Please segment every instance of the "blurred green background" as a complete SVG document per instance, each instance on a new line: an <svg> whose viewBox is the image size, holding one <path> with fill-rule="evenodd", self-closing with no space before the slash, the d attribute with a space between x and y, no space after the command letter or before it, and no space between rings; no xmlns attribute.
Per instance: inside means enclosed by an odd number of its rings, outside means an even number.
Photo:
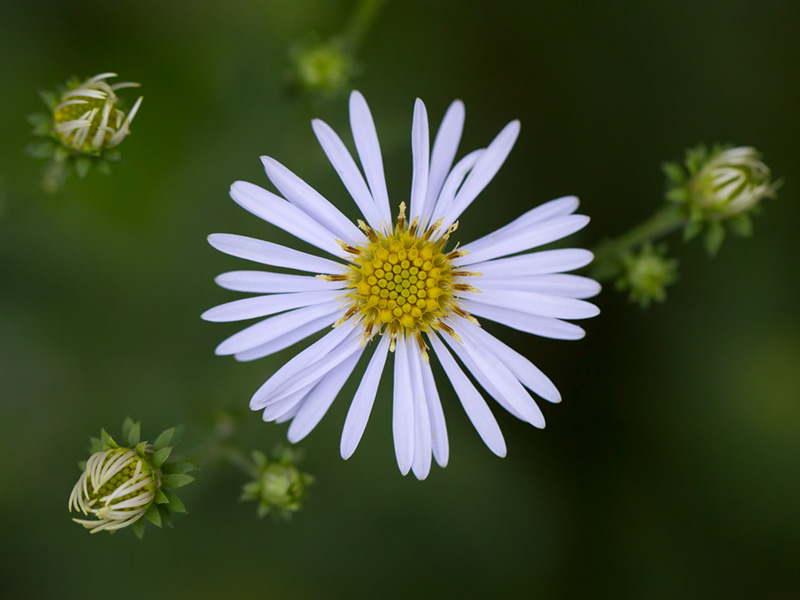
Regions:
<svg viewBox="0 0 800 600"><path fill-rule="evenodd" d="M285 436L285 426L266 424L246 409L250 395L293 351L244 365L212 355L216 344L239 327L201 322L201 311L237 296L214 286L213 276L250 265L212 250L204 240L210 232L231 232L282 241L289 238L240 209L226 195L237 178L268 186L257 156L273 155L354 216L351 202L313 136L309 119L323 117L350 143L346 94L325 100L293 95L286 88L289 47L314 35L324 39L340 30L356 4L323 0L75 2L25 0L0 3L0 294L0 595L4 598L528 598L800 598L800 321L798 306L800 111L800 3L790 0L467 2L463 0L398 0L387 3L357 51L361 70L352 85L364 93L376 118L393 202L407 198L410 182L410 127L414 97L423 97L435 124L456 96L466 103L467 121L461 153L486 144L508 120L522 119L522 135L500 174L462 219L461 240L473 239L547 199L575 192L593 221L571 244L588 246L633 226L658 207L664 187L659 165L700 141L755 145L785 185L756 222L753 240L730 239L712 262L697 243L669 239L683 266L667 303L643 312L609 288L596 299L602 310L579 343L542 340L500 327L489 327L536 362L558 384L565 401L543 407L549 426L540 432L496 409L509 449L507 459L496 459L479 440L447 384L441 386L451 445L451 464L422 482L400 476L394 460L388 387L380 395L361 446L349 462L339 459L338 442L353 383L302 446L317 480L303 510L289 524L255 519L255 506L237 502L243 475L224 464L208 463L182 495L190 511L172 531L150 528L141 543L130 533L90 535L68 518L67 500L89 440L103 426L115 434L126 414L142 420L146 438L177 422L187 424L186 450L202 442L220 412L240 415L239 440L266 451ZM95 172L52 198L38 191L40 162L22 154L30 133L24 115L41 109L36 90L107 70L143 84L144 102L111 178Z"/></svg>

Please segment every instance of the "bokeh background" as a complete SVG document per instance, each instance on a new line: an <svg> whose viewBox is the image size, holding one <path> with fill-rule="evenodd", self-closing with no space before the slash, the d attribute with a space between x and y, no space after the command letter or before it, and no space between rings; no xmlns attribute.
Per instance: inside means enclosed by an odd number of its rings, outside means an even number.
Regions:
<svg viewBox="0 0 800 600"><path fill-rule="evenodd" d="M202 443L221 414L235 417L241 444L266 450L285 437L285 426L265 424L245 407L251 394L293 351L244 365L212 355L214 346L238 326L203 323L200 312L237 296L213 285L213 276L248 264L213 251L204 240L210 232L231 232L282 241L286 236L237 207L226 195L231 181L242 179L268 185L257 156L274 155L354 216L351 202L314 138L309 119L323 117L350 143L346 95L322 99L287 92L290 47L340 32L356 4L323 0L122 2L25 0L0 3L0 457L0 595L4 598L583 598L799 598L800 592L800 319L798 315L800 112L800 4L791 0L652 0L647 2L400 0L388 1L357 50L361 70L353 83L371 104L383 147L390 193L396 203L407 198L410 182L410 126L414 99L421 96L436 124L453 98L463 98L468 113L462 151L484 145L513 117L523 120L522 135L503 169L462 220L461 240L477 237L546 199L577 193L593 223L568 243L588 247L641 221L661 203L664 184L659 166L700 141L755 145L786 185L756 221L754 239L729 239L716 259L708 259L701 244L668 240L683 266L666 303L643 312L609 287L596 299L603 313L587 325L583 342L542 340L500 327L489 327L536 362L559 386L565 401L543 407L549 426L540 432L497 410L510 452L499 460L483 446L447 385L441 385L451 442L451 464L422 482L400 475L394 462L388 387L384 387L360 448L347 463L338 457L338 441L354 383L350 383L321 424L303 443L306 470L318 477L302 511L289 523L256 520L254 506L237 502L244 476L224 463L209 461L182 495L190 511L172 531L150 528L141 543L130 533L90 535L69 520L67 500L90 436L104 427L116 433L126 414L142 420L146 437L177 422L187 425L186 450ZM41 163L23 154L30 133L24 115L41 109L37 92L67 79L111 70L143 85L144 103L111 178L95 172L54 197L38 191Z"/></svg>

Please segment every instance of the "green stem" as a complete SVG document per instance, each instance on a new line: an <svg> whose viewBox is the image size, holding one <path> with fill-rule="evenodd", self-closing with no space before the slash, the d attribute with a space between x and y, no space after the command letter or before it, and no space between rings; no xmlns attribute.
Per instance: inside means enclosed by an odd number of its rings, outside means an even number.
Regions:
<svg viewBox="0 0 800 600"><path fill-rule="evenodd" d="M616 278L622 269L622 258L645 243L654 241L685 225L687 220L680 206L674 205L667 205L648 219L616 238L603 241L594 249L595 258L592 267L591 276L598 281L605 281Z"/></svg>
<svg viewBox="0 0 800 600"><path fill-rule="evenodd" d="M358 46L369 29L372 25L377 15L387 0L361 0L354 10L350 17L349 21L345 27L342 36L353 48Z"/></svg>

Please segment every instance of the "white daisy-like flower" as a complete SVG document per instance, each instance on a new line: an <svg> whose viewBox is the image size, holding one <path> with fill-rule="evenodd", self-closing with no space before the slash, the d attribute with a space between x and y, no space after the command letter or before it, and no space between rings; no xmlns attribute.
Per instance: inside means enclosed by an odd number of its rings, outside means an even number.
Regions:
<svg viewBox="0 0 800 600"><path fill-rule="evenodd" d="M227 289L260 295L223 304L202 314L207 321L235 321L267 317L226 339L215 351L245 361L270 355L322 330L328 332L281 367L253 394L250 409L263 411L264 421L291 422L287 438L294 443L304 438L322 419L364 353L371 355L346 417L341 440L341 456L350 458L363 435L390 350L393 354L393 438L399 470L423 479L429 474L432 456L442 468L448 463L449 445L443 410L429 361L432 354L438 360L476 430L491 451L501 457L507 453L504 438L490 408L463 368L510 414L539 428L545 427L543 415L529 391L552 403L561 399L551 381L526 358L484 330L476 318L488 319L531 334L560 339L580 339L585 331L563 320L595 317L599 309L582 299L598 294L600 286L592 279L564 273L589 264L593 254L581 248L526 252L582 229L590 219L573 213L579 205L576 197L560 198L533 209L493 233L458 248L450 244L458 219L499 170L519 135L520 122L511 121L487 147L469 153L453 165L463 129L464 105L455 100L446 112L431 150L426 109L421 99L415 102L412 130L413 175L408 212L403 201L393 222L377 133L367 103L358 91L350 96L350 123L363 174L338 135L320 119L311 122L318 141L366 220L355 225L319 193L273 158L261 157L268 177L283 197L247 182L235 182L230 190L233 200L255 215L329 254L321 257L266 241L230 234L211 234L209 243L222 252L262 264L307 273L302 275L260 271L236 271L219 275L216 283Z"/></svg>

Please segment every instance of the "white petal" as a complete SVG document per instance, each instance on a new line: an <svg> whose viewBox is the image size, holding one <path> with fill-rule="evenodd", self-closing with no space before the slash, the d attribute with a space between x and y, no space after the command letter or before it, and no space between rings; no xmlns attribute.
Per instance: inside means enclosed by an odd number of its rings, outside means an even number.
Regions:
<svg viewBox="0 0 800 600"><path fill-rule="evenodd" d="M505 365L523 385L546 400L552 402L561 402L561 397L557 389L547 376L526 358L490 334L480 327L472 327L471 333L487 352L490 352L505 364Z"/></svg>
<svg viewBox="0 0 800 600"><path fill-rule="evenodd" d="M449 458L449 445L445 419L433 374L430 365L427 361L423 360L420 363L427 402L428 402L429 414L431 426L433 454L438 464L443 468L447 465Z"/></svg>
<svg viewBox="0 0 800 600"><path fill-rule="evenodd" d="M575 269L585 266L593 260L593 255L589 250L569 248L563 249L542 251L518 256L497 259L490 261L471 264L469 270L482 273L485 277L520 277L561 272Z"/></svg>
<svg viewBox="0 0 800 600"><path fill-rule="evenodd" d="M211 234L208 239L210 245L221 252L237 257L267 265L323 274L344 274L348 268L341 263L302 252L273 243L233 234Z"/></svg>
<svg viewBox="0 0 800 600"><path fill-rule="evenodd" d="M385 177L379 140L371 113L364 97L357 91L352 91L349 104L351 128L357 151L369 185L370 191L382 220L389 226L392 221L391 212Z"/></svg>
<svg viewBox="0 0 800 600"><path fill-rule="evenodd" d="M331 291L316 291L280 294L273 294L242 299L223 304L205 311L201 316L204 320L214 322L229 322L261 317L294 309L329 302L334 300L341 295L341 290L333 290Z"/></svg>
<svg viewBox="0 0 800 600"><path fill-rule="evenodd" d="M451 207L444 216L443 229L445 229L459 218L462 213L488 184L502 166L511 150L519 134L520 128L520 121L511 121L495 138L480 157L456 196Z"/></svg>
<svg viewBox="0 0 800 600"><path fill-rule="evenodd" d="M366 242L366 236L343 214L325 198L304 181L291 171L273 158L263 155L261 159L268 177L285 198L323 226L335 236L351 245Z"/></svg>
<svg viewBox="0 0 800 600"><path fill-rule="evenodd" d="M493 242L488 242L476 249L471 243L461 249L470 253L453 262L458 265L467 265L525 251L563 238L585 227L589 221L589 217L582 215L568 215L547 220L516 231L511 233L497 235Z"/></svg>
<svg viewBox="0 0 800 600"><path fill-rule="evenodd" d="M585 335L584 330L579 326L553 318L533 315L509 309L500 308L475 301L464 303L463 308L475 316L482 317L525 332L549 338L569 340L582 339Z"/></svg>
<svg viewBox="0 0 800 600"><path fill-rule="evenodd" d="M302 406L302 402L298 402L295 406L279 417L275 417L274 421L277 425L285 422L295 417L299 410Z"/></svg>
<svg viewBox="0 0 800 600"><path fill-rule="evenodd" d="M445 215L452 205L456 194L468 173L475 165L478 160L485 150L475 150L462 158L451 171L447 177L438 198L435 206L432 210L431 222L434 222Z"/></svg>
<svg viewBox="0 0 800 600"><path fill-rule="evenodd" d="M360 347L357 351L327 374L303 401L302 405L290 425L287 436L290 442L297 443L310 433L326 413L351 374L364 348Z"/></svg>
<svg viewBox="0 0 800 600"><path fill-rule="evenodd" d="M231 187L230 194L234 201L253 214L306 242L328 252L334 256L341 257L343 253L342 248L335 242L335 235L301 210L285 200L258 186L247 182L237 181Z"/></svg>
<svg viewBox="0 0 800 600"><path fill-rule="evenodd" d="M437 357L454 389L471 422L489 449L498 456L506 456L506 446L500 428L485 401L474 386L464 374L436 334L430 334L429 338Z"/></svg>
<svg viewBox="0 0 800 600"><path fill-rule="evenodd" d="M601 285L590 278L569 274L547 274L527 277L477 277L471 280L475 286L482 290L515 290L535 292L570 298L578 298L583 299L595 296L601 291Z"/></svg>
<svg viewBox="0 0 800 600"><path fill-rule="evenodd" d="M223 341L215 350L216 355L227 355L236 354L263 345L312 321L335 312L341 312L340 304L337 300L328 303L308 307L271 317L250 326L242 330Z"/></svg>
<svg viewBox="0 0 800 600"><path fill-rule="evenodd" d="M340 344L346 337L352 333L352 327L346 323L341 326L334 328L318 340L296 355L282 366L269 378L253 396L250 403L251 409L256 410L267 404L266 400L278 389L298 374L302 372L325 356Z"/></svg>
<svg viewBox="0 0 800 600"><path fill-rule="evenodd" d="M423 216L430 217L439 194L452 165L461 139L465 117L464 105L460 100L456 100L449 107L443 119L436 136L432 150L425 206Z"/></svg>
<svg viewBox="0 0 800 600"><path fill-rule="evenodd" d="M472 252L476 252L501 240L506 237L528 229L532 225L551 219L572 214L579 207L579 199L574 196L568 196L549 201L528 211L510 223L485 236L467 244L462 247L468 249Z"/></svg>
<svg viewBox="0 0 800 600"><path fill-rule="evenodd" d="M282 386L263 401L266 403L270 403L294 393L309 383L320 380L336 367L356 353L360 354L363 350L363 346L359 343L361 332L359 331L344 340L340 345L328 354L309 366L296 376Z"/></svg>
<svg viewBox="0 0 800 600"><path fill-rule="evenodd" d="M340 449L342 458L347 459L353 454L362 437L374 403L375 397L384 368L388 352L390 339L383 335L370 361L348 411L342 434Z"/></svg>
<svg viewBox="0 0 800 600"><path fill-rule="evenodd" d="M463 338L461 343L449 337L444 338L480 384L510 413L538 428L543 428L545 424L544 416L535 401L506 366L490 352L485 351L472 335L472 330L480 328L464 319L457 318L452 321L454 329Z"/></svg>
<svg viewBox="0 0 800 600"><path fill-rule="evenodd" d="M348 191L355 201L370 226L374 229L382 231L380 215L369 190L358 168L349 152L340 138L327 124L320 120L316 119L311 122L315 133L325 153L337 172Z"/></svg>
<svg viewBox="0 0 800 600"><path fill-rule="evenodd" d="M224 272L214 280L221 287L234 291L254 293L281 293L311 291L335 290L344 288L348 282L334 281L328 281L312 276L293 275L260 271L243 271Z"/></svg>
<svg viewBox="0 0 800 600"><path fill-rule="evenodd" d="M414 417L414 405L412 397L411 377L409 368L407 344L403 336L397 338L395 352L393 403L393 434L396 457L401 474L406 475L411 468L414 454L414 440L415 436Z"/></svg>
<svg viewBox="0 0 800 600"><path fill-rule="evenodd" d="M414 475L420 480L424 480L429 474L431 465L432 435L429 409L420 364L422 357L418 347L409 345L408 354L414 406L415 428L414 454L412 468Z"/></svg>
<svg viewBox="0 0 800 600"><path fill-rule="evenodd" d="M411 220L422 215L425 209L425 201L427 192L429 168L430 147L428 117L424 103L418 98L415 103L412 128L412 159L413 165L409 219Z"/></svg>
<svg viewBox="0 0 800 600"><path fill-rule="evenodd" d="M283 335L270 341L245 351L234 354L236 360L244 362L262 358L284 349L304 339L333 324L341 315L341 311L336 309L331 311L331 314L324 316L302 325Z"/></svg>
<svg viewBox="0 0 800 600"><path fill-rule="evenodd" d="M594 317L599 313L599 309L591 303L581 300L542 294L534 292L485 289L481 293L465 292L458 292L458 296L469 302L475 301L492 306L523 312L528 314L565 319L582 319Z"/></svg>
<svg viewBox="0 0 800 600"><path fill-rule="evenodd" d="M295 409L299 409L299 405L311 391L320 382L315 382L307 386L295 393L277 402L270 404L264 409L262 417L265 422L274 421Z"/></svg>

